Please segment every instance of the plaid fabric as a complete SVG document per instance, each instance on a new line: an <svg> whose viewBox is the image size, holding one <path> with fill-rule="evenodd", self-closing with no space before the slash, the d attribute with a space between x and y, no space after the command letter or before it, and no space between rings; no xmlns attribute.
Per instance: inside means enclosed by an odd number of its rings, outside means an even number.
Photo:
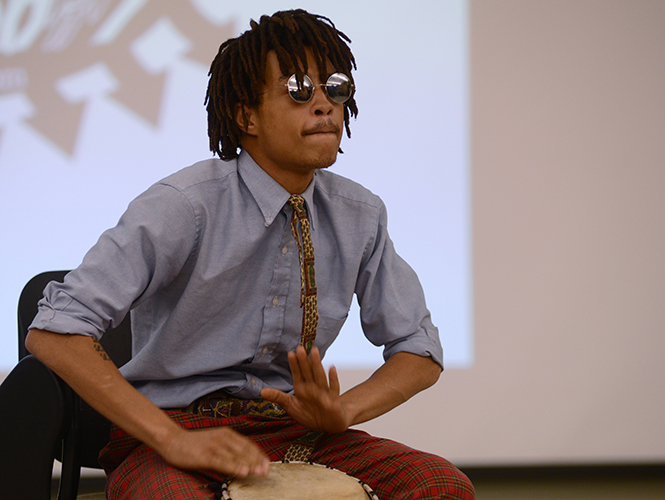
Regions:
<svg viewBox="0 0 665 500"><path fill-rule="evenodd" d="M395 499L436 499L471 500L475 498L475 491L469 479L450 462L438 456L413 449L393 441L375 437L363 432L350 430L340 434L329 434L318 443L311 457L312 462L321 463L343 471L367 483L381 500Z"/></svg>
<svg viewBox="0 0 665 500"><path fill-rule="evenodd" d="M448 461L437 456L417 451L393 441L373 437L361 431L349 430L343 433L324 435L313 450L311 460L343 471L367 483L381 500L398 499L436 499L471 500L475 498L473 487L468 479ZM114 426L111 433L111 442L101 453L100 460L108 475L107 496L108 500L143 500L148 498L168 500L215 499L213 484L225 481L223 475L210 471L193 472L179 470L167 464L155 451ZM291 444L309 432L290 418L274 418L243 416L213 419L169 410L169 415L182 426L191 429L219 426L229 426L253 440L274 461L282 459Z"/></svg>

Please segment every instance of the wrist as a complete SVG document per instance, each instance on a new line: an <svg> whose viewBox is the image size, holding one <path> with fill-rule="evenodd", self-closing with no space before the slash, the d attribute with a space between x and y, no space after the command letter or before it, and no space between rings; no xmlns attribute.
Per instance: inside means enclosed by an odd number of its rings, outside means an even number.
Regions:
<svg viewBox="0 0 665 500"><path fill-rule="evenodd" d="M343 394L341 397L341 404L344 414L346 418L346 424L347 428L362 422L359 418L360 418L360 410L358 405L348 398L347 397L346 401Z"/></svg>
<svg viewBox="0 0 665 500"><path fill-rule="evenodd" d="M147 429L147 436L143 441L154 449L164 457L174 452L173 448L182 436L187 430L175 423L166 413L162 413L163 417L156 420L152 426Z"/></svg>

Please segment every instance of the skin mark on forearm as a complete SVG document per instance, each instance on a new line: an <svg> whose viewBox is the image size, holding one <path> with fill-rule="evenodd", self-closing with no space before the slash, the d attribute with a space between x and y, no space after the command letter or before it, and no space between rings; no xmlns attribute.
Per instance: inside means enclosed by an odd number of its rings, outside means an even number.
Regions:
<svg viewBox="0 0 665 500"><path fill-rule="evenodd" d="M95 349L99 354L105 361L112 361L109 355L108 355L103 347L99 341L95 338L93 338L93 346Z"/></svg>

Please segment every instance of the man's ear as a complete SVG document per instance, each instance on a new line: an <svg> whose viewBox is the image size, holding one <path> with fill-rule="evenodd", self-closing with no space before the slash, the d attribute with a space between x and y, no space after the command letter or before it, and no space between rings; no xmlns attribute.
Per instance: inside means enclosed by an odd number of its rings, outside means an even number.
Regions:
<svg viewBox="0 0 665 500"><path fill-rule="evenodd" d="M254 107L248 107L241 103L237 103L235 107L235 118L236 124L240 130L249 135L257 135L258 131L257 127L258 125L257 112Z"/></svg>

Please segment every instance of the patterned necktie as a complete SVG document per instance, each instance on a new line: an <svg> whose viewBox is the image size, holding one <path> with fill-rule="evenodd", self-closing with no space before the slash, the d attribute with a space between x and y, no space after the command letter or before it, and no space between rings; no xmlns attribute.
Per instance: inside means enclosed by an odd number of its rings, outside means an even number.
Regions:
<svg viewBox="0 0 665 500"><path fill-rule="evenodd" d="M298 245L300 265L301 283L301 306L303 310L303 317L301 337L301 343L309 355L315 339L318 322L317 293L316 289L314 265L314 254L309 224L303 198L297 194L292 194L287 203L293 208L293 215L291 221L291 231ZM300 234L298 230L298 221L300 225Z"/></svg>

